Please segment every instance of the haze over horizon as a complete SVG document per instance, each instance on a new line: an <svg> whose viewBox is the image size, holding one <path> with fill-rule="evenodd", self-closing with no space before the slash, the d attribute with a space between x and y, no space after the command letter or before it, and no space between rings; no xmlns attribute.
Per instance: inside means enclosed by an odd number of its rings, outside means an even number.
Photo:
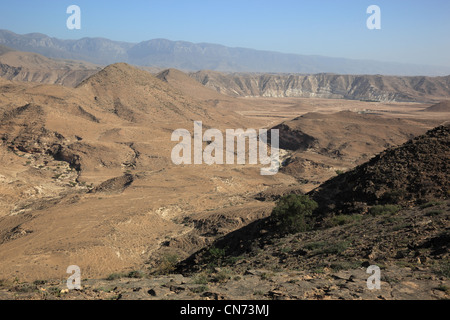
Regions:
<svg viewBox="0 0 450 320"><path fill-rule="evenodd" d="M181 40L196 43L212 43L227 46L296 54L396 62L450 67L448 32L450 23L446 16L450 9L450 2L437 0L425 2L421 1L351 1L291 1L285 0L275 3L267 1L235 1L219 2L197 1L136 1L132 2L114 1L101 1L89 2L84 0L72 1L34 1L24 0L10 3L0 11L0 29L7 29L19 34L40 33L60 39L74 39L102 37L113 40L137 43L153 39ZM72 3L81 7L81 30L69 30L66 26L67 15L66 10ZM369 30L366 26L367 15L366 10L372 3L381 7L381 30Z"/></svg>

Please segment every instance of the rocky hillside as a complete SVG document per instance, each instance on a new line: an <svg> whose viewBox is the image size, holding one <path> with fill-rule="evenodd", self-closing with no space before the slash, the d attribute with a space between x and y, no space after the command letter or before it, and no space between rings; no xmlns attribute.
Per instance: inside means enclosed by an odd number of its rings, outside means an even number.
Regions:
<svg viewBox="0 0 450 320"><path fill-rule="evenodd" d="M348 172L329 180L308 194L319 203L319 212L340 214L363 213L367 211L368 206L390 204L395 204L405 206L412 206L436 199L449 198L450 186L450 169L449 165L450 153L450 126L441 126L429 131L424 135L419 136L396 148L386 150L365 163Z"/></svg>
<svg viewBox="0 0 450 320"><path fill-rule="evenodd" d="M281 237L267 231L264 219L225 236L219 241L194 255L195 260L187 260L179 264L179 271L174 271L174 261L165 263L158 273L143 269L111 274L106 278L82 280L80 290L68 291L64 280L37 280L32 283L16 281L0 281L0 299L93 300L300 300L437 300L450 298L449 235L450 201L442 201L424 206L374 217L368 216L337 223L328 228ZM372 290L367 289L367 280L370 275L366 271L369 265L380 266L380 289Z"/></svg>
<svg viewBox="0 0 450 320"><path fill-rule="evenodd" d="M449 127L440 126L397 148L384 152L369 162L348 173L331 180L309 195L319 202L326 202L330 215L307 231L288 235L280 233L270 217L258 220L218 239L210 245L178 264L178 271L187 276L202 274L212 278L218 274L241 275L250 282L253 275L273 283L271 290L267 290L264 281L257 283L263 297L277 299L440 299L449 297L449 227L450 202L448 198L449 172L447 165L449 157ZM410 208L390 207L376 207L396 209L366 212L362 211L349 211L376 194L374 182L391 191L390 197L399 195L392 192L398 190L402 197L395 200L397 204L411 204ZM381 268L381 290L369 292L364 282L364 272L371 264ZM225 292L234 286L231 275L226 281L227 289L213 287L216 292ZM353 205L343 209L351 200ZM369 187L361 192L361 185ZM421 204L413 203L420 199ZM325 278L329 281L320 284ZM378 203L366 201L371 205ZM302 279L296 278L301 273ZM369 296L376 291L376 296Z"/></svg>
<svg viewBox="0 0 450 320"><path fill-rule="evenodd" d="M74 87L82 81L100 70L99 66L82 61L51 59L35 53L17 51L0 45L0 77L10 80L20 81L35 82L49 84L58 84L70 87Z"/></svg>
<svg viewBox="0 0 450 320"><path fill-rule="evenodd" d="M221 93L233 96L250 97L290 97L323 98L380 101L384 102L389 101L421 101L425 102L434 101L439 98L448 98L450 94L450 76L442 77L412 77L369 75L348 75L326 74L301 75L297 74L226 74L210 71L200 71L189 75L206 86L216 90Z"/></svg>

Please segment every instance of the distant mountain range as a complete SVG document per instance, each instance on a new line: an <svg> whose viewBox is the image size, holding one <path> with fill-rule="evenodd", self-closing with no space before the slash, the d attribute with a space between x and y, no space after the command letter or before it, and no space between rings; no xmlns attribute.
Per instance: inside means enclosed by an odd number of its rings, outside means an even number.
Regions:
<svg viewBox="0 0 450 320"><path fill-rule="evenodd" d="M197 44L183 41L172 41L164 39L156 39L137 43L120 42L102 38L84 38L77 40L62 40L38 33L20 35L7 30L0 30L0 44L17 50L38 53L50 58L82 60L101 65L107 65L118 62L123 62L140 66L159 68L175 68L186 71L210 70L226 72L295 73L309 74L322 73L353 74L364 74L441 76L450 75L450 67L429 66L388 62L327 57L314 55L307 55L291 54L242 48L232 48L217 44L201 43Z"/></svg>

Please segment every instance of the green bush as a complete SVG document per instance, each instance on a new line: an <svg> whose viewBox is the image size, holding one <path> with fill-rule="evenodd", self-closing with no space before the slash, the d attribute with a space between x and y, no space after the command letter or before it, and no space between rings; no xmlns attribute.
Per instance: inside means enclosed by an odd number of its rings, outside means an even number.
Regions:
<svg viewBox="0 0 450 320"><path fill-rule="evenodd" d="M159 264L153 272L154 274L159 275L167 275L173 273L176 269L177 263L179 262L179 258L178 255L174 254L166 254L159 260Z"/></svg>
<svg viewBox="0 0 450 320"><path fill-rule="evenodd" d="M351 243L348 241L340 241L342 242L338 242L324 248L321 253L328 254L340 254L344 252L347 248L351 246Z"/></svg>
<svg viewBox="0 0 450 320"><path fill-rule="evenodd" d="M193 279L193 283L196 284L202 284L204 285L208 284L208 276L203 273L201 274L197 274Z"/></svg>
<svg viewBox="0 0 450 320"><path fill-rule="evenodd" d="M206 259L208 263L208 267L213 268L219 266L221 266L224 261L224 259L226 255L226 249L217 248L213 246L214 247L209 248L206 255Z"/></svg>
<svg viewBox="0 0 450 320"><path fill-rule="evenodd" d="M213 276L213 281L216 282L222 283L228 281L232 276L234 274L232 270L228 269L223 269L216 273L214 277Z"/></svg>
<svg viewBox="0 0 450 320"><path fill-rule="evenodd" d="M400 209L400 207L396 205L378 205L374 206L369 209L369 213L373 216L383 215L388 214L393 214L397 213Z"/></svg>
<svg viewBox="0 0 450 320"><path fill-rule="evenodd" d="M222 259L225 255L225 249L218 248L214 247L211 247L208 251L208 253L212 260L217 260Z"/></svg>
<svg viewBox="0 0 450 320"><path fill-rule="evenodd" d="M315 201L310 199L307 195L300 195L290 194L279 199L276 206L271 213L271 219L276 225L280 232L285 233L295 233L305 231L309 229L309 225L306 219L312 216L312 212L319 206Z"/></svg>
<svg viewBox="0 0 450 320"><path fill-rule="evenodd" d="M326 225L330 227L339 226L352 223L358 222L362 220L363 216L361 215L356 214L352 215L347 215L341 214L343 215L338 215L331 218L326 224Z"/></svg>
<svg viewBox="0 0 450 320"><path fill-rule="evenodd" d="M328 244L324 241L316 241L318 242L313 242L306 244L305 244L303 248L307 250L312 251L320 249L326 246Z"/></svg>

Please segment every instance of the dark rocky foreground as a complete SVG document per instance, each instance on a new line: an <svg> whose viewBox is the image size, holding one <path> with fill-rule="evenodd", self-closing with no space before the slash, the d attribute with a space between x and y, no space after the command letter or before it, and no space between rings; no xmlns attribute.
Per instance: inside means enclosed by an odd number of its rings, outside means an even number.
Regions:
<svg viewBox="0 0 450 320"><path fill-rule="evenodd" d="M332 299L395 300L416 299L423 300L448 299L450 295L449 229L450 201L443 201L395 213L349 221L324 230L316 230L280 238L265 237L263 232L257 239L242 241L244 234L227 235L228 244L239 243L247 250L237 250L227 255L215 254L211 260L211 250L205 250L197 255L195 262L180 264L180 273L169 273L165 275L151 274L149 270L132 272L126 275L111 275L109 280L82 279L82 290L67 290L66 280L46 281L37 281L33 283L2 283L0 289L0 299L49 299L138 300L142 299L159 300L247 300ZM367 281L372 274L367 273L367 268L372 265L380 266L380 289L368 290Z"/></svg>
<svg viewBox="0 0 450 320"><path fill-rule="evenodd" d="M8 289L0 289L0 299L39 300L45 299L50 300L296 300L300 299L317 300L338 299L355 300L406 300L417 299L421 300L448 299L448 281L436 276L432 276L424 270L407 267L389 267L383 270L380 289L368 290L367 285L367 280L370 276L363 268L326 273L290 272L275 272L268 270L250 270L244 275L233 275L230 279L219 282L210 282L203 285L197 277L184 277L180 275L172 275L148 279L124 279L112 281L102 280L87 280L82 282L82 290L67 291L65 284L57 281L40 285L28 284L20 284ZM212 278L218 275L212 273Z"/></svg>

